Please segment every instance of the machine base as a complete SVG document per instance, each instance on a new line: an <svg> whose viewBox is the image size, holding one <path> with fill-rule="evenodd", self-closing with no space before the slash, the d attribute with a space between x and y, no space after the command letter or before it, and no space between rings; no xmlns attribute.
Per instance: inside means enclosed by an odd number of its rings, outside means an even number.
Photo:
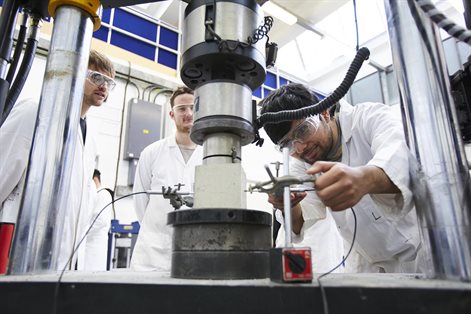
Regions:
<svg viewBox="0 0 471 314"><path fill-rule="evenodd" d="M173 279L155 272L136 272L115 270L110 272L66 272L55 296L58 275L44 275L0 276L0 301L2 314L52 314L53 304L57 301L57 314L148 313L171 314L203 313L208 314L242 314L246 313L269 314L304 313L324 313L321 294L316 278L321 274L314 274L314 283L304 284L283 284L273 283L269 279L249 280L201 280ZM330 314L351 313L373 313L392 314L403 313L426 314L471 314L471 285L467 283L424 279L415 275L395 274L332 274L322 279Z"/></svg>
<svg viewBox="0 0 471 314"><path fill-rule="evenodd" d="M203 209L177 210L168 214L168 224L173 225L173 246L171 272L172 278L203 279L254 279L267 278L269 274L269 250L272 246L271 229L271 215L265 212L253 210L223 208L207 208Z"/></svg>

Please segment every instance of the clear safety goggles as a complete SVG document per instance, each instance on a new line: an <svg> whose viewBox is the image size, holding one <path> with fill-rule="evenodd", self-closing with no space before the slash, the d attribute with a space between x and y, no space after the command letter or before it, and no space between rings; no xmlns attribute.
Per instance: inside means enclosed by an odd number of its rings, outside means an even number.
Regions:
<svg viewBox="0 0 471 314"><path fill-rule="evenodd" d="M179 113L184 114L188 111L193 112L193 110L194 104L177 104L179 105L175 105L172 109L175 113Z"/></svg>
<svg viewBox="0 0 471 314"><path fill-rule="evenodd" d="M88 70L87 73L87 79L92 83L99 87L105 85L109 91L113 90L116 85L116 82L111 78L101 73L96 71Z"/></svg>
<svg viewBox="0 0 471 314"><path fill-rule="evenodd" d="M277 147L281 152L283 148L288 148L290 154L296 153L296 144L304 144L308 142L309 138L315 134L319 127L320 122L319 115L315 115L307 118L302 122L296 126L289 132L278 142Z"/></svg>

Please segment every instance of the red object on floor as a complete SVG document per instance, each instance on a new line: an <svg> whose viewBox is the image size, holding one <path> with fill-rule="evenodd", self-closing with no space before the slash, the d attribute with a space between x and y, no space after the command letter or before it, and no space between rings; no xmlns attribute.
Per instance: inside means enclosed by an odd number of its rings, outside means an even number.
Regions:
<svg viewBox="0 0 471 314"><path fill-rule="evenodd" d="M6 273L9 257L10 249L14 231L15 224L11 223L0 223L0 274L4 274Z"/></svg>

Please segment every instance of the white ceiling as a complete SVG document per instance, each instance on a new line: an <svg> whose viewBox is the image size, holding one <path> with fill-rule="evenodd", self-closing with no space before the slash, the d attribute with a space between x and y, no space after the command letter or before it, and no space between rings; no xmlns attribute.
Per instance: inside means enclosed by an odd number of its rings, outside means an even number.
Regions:
<svg viewBox="0 0 471 314"><path fill-rule="evenodd" d="M353 1L349 0L339 1L305 1L300 0L295 7L289 9L301 22L301 33L291 34L290 41L281 47L277 64L278 69L283 72L287 72L296 78L302 80L313 88L323 93L329 93L340 83L349 65L355 54L356 42L356 37ZM360 47L365 46L369 48L371 52L369 63L363 65L358 77L362 77L378 70L385 70L391 63L391 55L386 32L387 28L383 0L357 0L357 16ZM273 0L282 6L287 5L292 1L286 0Z"/></svg>
<svg viewBox="0 0 471 314"><path fill-rule="evenodd" d="M292 80L306 83L314 89L324 93L330 93L342 80L355 53L356 39L353 4L353 0L270 0L296 16L298 20L297 24L290 26L275 18L273 28L269 33L270 41L278 43L279 51L275 69ZM392 60L387 32L387 24L384 9L384 0L356 0L357 10L358 31L360 47L365 46L370 49L371 55L368 64L364 64L357 79L376 71L384 71L392 64ZM163 21L178 28L181 14L186 6L184 2L177 0L168 0L153 3L134 6L147 14ZM456 22L464 25L462 16L453 5L460 4L461 0L439 0L435 2L439 9Z"/></svg>

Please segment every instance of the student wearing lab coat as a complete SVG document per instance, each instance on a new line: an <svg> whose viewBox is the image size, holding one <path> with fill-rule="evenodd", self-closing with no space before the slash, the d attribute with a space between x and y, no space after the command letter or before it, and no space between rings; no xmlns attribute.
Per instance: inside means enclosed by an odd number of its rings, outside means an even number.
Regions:
<svg viewBox="0 0 471 314"><path fill-rule="evenodd" d="M136 171L133 190L135 192L150 191L162 191L162 187L174 187L179 184L183 184L180 191L185 192L193 192L195 166L202 164L203 151L201 146L194 144L190 138L190 130L193 124L193 106L194 100L193 91L185 87L179 87L170 98L171 111L169 112L170 118L174 121L176 129L175 133L146 147L141 153ZM131 259L131 268L135 270L152 270L166 273L170 271L172 240L172 227L167 225L167 215L170 211L174 210L168 199L164 199L161 195L154 195L140 194L134 196L135 211L140 224L140 230Z"/></svg>
<svg viewBox="0 0 471 314"><path fill-rule="evenodd" d="M114 66L107 57L96 51L92 50L90 53L87 77L85 81L81 112L80 124L73 163L70 186L72 193L68 193L68 198L65 219L60 251L58 259L58 271L67 265L67 269L83 269L85 256L85 245L81 245L77 253L73 257L70 263L67 263L72 252L84 234L88 226L90 213L89 200L96 153L96 147L93 139L93 135L87 132L86 115L90 108L101 106L107 98L110 90L115 86L114 77ZM8 149L0 149L0 190L2 191L0 221L9 221L16 222L24 184L25 176L37 113L37 103L29 99L16 104L0 130L0 146Z"/></svg>
<svg viewBox="0 0 471 314"><path fill-rule="evenodd" d="M86 238L85 265L84 269L92 271L103 271L107 270L108 244L108 238L111 226L111 221L113 218L113 208L111 204L114 194L110 189L103 188L101 182L101 174L98 169L94 169L93 174L93 180L94 184L91 188L90 204L91 208L90 220L90 224L93 224Z"/></svg>
<svg viewBox="0 0 471 314"><path fill-rule="evenodd" d="M355 211L357 219L356 237L352 252L346 263L346 272L419 272L424 265L419 261L423 258L420 235L410 187L408 151L401 122L397 119L388 106L376 103L366 103L353 106L342 102L334 116L327 112L300 120L265 125L264 127L271 140L280 147L288 147L293 158L290 166L292 175L320 174L315 183L310 185L316 192L292 193L292 206L293 228L295 241L302 242L317 230L319 222L324 222L331 214L345 242L345 252L349 249L352 241L354 229L354 220L351 208ZM307 88L300 84L288 84L275 91L262 101L262 113L301 108L317 103L318 99ZM282 201L270 194L269 201L277 208L282 208ZM326 233L316 241L334 241L335 235Z"/></svg>

